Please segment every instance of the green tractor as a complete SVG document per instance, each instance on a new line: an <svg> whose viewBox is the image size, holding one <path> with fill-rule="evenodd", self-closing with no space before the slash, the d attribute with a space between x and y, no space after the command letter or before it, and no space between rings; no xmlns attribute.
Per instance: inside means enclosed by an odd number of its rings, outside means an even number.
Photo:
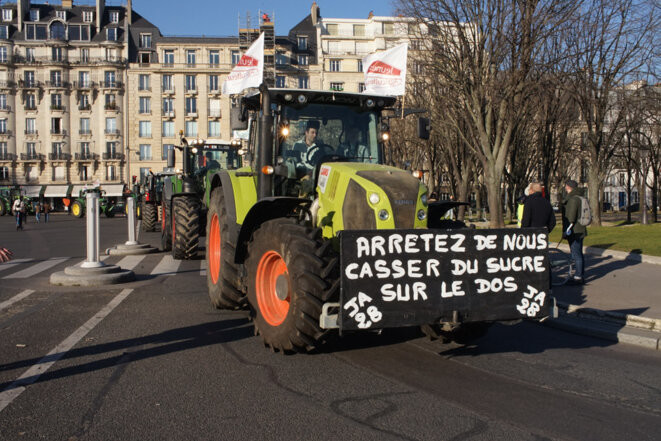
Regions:
<svg viewBox="0 0 661 441"><path fill-rule="evenodd" d="M162 201L162 197L164 182L166 177L174 175L174 172L162 172L154 173L150 170L149 174L145 175L140 185L140 200L138 205L138 209L141 215L142 224L142 230L146 232L151 232L156 231L159 225L159 218L163 217L160 212Z"/></svg>
<svg viewBox="0 0 661 441"><path fill-rule="evenodd" d="M7 214L11 214L11 209L12 203L10 191L9 187L0 187L0 216L3 216Z"/></svg>
<svg viewBox="0 0 661 441"><path fill-rule="evenodd" d="M182 152L183 166L182 171L164 177L162 197L161 244L164 251L172 251L172 256L176 259L190 259L197 255L200 236L204 234L210 194L210 178L223 169L235 169L241 167L241 158L238 152L241 143L209 139L196 139L188 140L181 136L181 146L175 147ZM174 168L175 160L175 151L171 150L168 156L168 168Z"/></svg>
<svg viewBox="0 0 661 441"><path fill-rule="evenodd" d="M71 214L79 218L84 217L86 212L86 193L100 191L99 206L100 213L104 214L106 217L110 218L114 217L115 204L113 199L104 197L106 192L97 188L88 188L86 189L81 189L77 198L72 201L70 206Z"/></svg>
<svg viewBox="0 0 661 441"><path fill-rule="evenodd" d="M413 173L384 165L384 153L389 135L388 116L394 115L395 98L329 91L269 89L263 84L258 93L240 98L230 116L233 130L249 130L247 158L255 157L255 165L234 170L219 170L210 177L206 251L208 291L213 306L223 309L241 309L248 305L256 331L271 349L284 352L310 351L325 343L331 334L418 325L429 337L458 340L483 333L491 322L548 317L554 302L547 294L548 275L545 231L522 230L511 237L512 230L476 230L442 220L442 215L458 203L428 203L426 187ZM418 126L421 139L429 139L429 120L420 117ZM507 258L511 268L499 268L501 258Z"/></svg>

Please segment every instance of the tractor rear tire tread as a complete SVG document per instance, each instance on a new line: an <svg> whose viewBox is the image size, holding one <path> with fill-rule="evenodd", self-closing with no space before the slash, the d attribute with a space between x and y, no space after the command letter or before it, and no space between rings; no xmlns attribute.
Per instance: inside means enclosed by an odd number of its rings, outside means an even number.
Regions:
<svg viewBox="0 0 661 441"><path fill-rule="evenodd" d="M184 260L191 259L197 255L200 235L199 231L200 219L200 202L196 197L184 196L174 198L173 205L174 236L172 242L172 254L175 259Z"/></svg>
<svg viewBox="0 0 661 441"><path fill-rule="evenodd" d="M142 215L142 230L146 232L152 232L156 230L157 220L158 214L156 205L149 203L143 204L141 209Z"/></svg>

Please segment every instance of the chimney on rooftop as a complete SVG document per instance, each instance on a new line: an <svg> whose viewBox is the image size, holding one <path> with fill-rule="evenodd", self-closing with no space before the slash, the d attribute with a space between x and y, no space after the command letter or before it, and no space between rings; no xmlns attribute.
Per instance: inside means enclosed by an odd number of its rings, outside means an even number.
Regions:
<svg viewBox="0 0 661 441"><path fill-rule="evenodd" d="M69 9L73 7L73 0L62 0L62 2L61 3L63 8L65 8Z"/></svg>
<svg viewBox="0 0 661 441"><path fill-rule="evenodd" d="M312 25L316 25L320 16L320 9L316 2L314 0L311 7L311 15Z"/></svg>

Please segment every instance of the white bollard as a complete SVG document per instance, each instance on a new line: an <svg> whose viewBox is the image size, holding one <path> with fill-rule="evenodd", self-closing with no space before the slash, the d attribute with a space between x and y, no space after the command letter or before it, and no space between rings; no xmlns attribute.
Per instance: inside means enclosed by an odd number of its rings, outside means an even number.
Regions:
<svg viewBox="0 0 661 441"><path fill-rule="evenodd" d="M136 240L135 215L135 199L132 197L127 197L127 205L128 211L127 215L128 219L128 240L124 245L137 245L138 243Z"/></svg>
<svg viewBox="0 0 661 441"><path fill-rule="evenodd" d="M95 268L105 266L102 262L99 261L99 194L95 192L88 192L86 195L86 209L87 259L81 265L82 268Z"/></svg>

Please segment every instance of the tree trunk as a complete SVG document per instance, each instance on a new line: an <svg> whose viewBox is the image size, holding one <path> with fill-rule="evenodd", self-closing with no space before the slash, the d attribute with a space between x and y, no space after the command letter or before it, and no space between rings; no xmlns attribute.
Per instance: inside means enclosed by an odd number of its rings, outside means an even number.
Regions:
<svg viewBox="0 0 661 441"><path fill-rule="evenodd" d="M504 222L502 206L502 193L501 182L502 172L496 172L490 163L485 169L485 184L487 192L488 206L489 210L490 228L504 228Z"/></svg>
<svg viewBox="0 0 661 441"><path fill-rule="evenodd" d="M601 215L601 209L599 201L600 199L600 195L603 178L595 166L591 166L588 173L588 198L592 214L592 224L596 226L602 226Z"/></svg>

